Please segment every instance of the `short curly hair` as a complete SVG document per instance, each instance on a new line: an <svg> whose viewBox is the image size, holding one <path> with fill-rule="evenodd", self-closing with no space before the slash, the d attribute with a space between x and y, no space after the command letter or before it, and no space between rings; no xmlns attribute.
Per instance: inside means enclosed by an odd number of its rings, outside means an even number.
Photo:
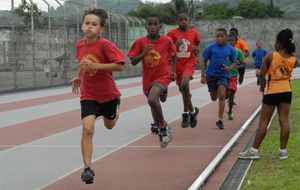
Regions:
<svg viewBox="0 0 300 190"><path fill-rule="evenodd" d="M84 13L82 20L83 21L87 15L88 15L92 14L98 16L100 20L100 23L101 27L105 26L106 20L108 17L108 16L107 12L103 9L91 8L93 9L87 9Z"/></svg>

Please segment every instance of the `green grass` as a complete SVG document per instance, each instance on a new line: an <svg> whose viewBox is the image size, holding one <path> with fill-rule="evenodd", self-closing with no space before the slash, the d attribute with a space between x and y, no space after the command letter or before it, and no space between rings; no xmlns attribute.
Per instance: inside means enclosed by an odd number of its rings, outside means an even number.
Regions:
<svg viewBox="0 0 300 190"><path fill-rule="evenodd" d="M290 127L290 134L289 141L287 147L288 152L289 156L287 160L278 160L279 138L279 134L280 130L279 127L277 113L273 120L266 136L260 148L261 159L253 162L241 188L241 190L300 190L300 80L292 81L293 89L293 95L292 104L289 117Z"/></svg>

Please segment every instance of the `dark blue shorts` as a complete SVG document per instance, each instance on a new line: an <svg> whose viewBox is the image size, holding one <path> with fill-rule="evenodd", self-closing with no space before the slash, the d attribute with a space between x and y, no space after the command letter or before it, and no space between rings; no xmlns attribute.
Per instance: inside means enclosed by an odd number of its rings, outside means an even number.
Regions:
<svg viewBox="0 0 300 190"><path fill-rule="evenodd" d="M101 103L97 102L93 100L82 100L80 101L81 105L81 119L83 119L87 116L91 115L95 115L97 117L102 116L106 118L106 119L113 120L116 116L117 105L118 107L120 103L120 98L116 98L116 99L107 102Z"/></svg>
<svg viewBox="0 0 300 190"><path fill-rule="evenodd" d="M267 105L274 106L280 105L278 104L280 103L284 103L291 104L292 96L292 92L285 92L281 93L269 94L263 96L263 98L262 102Z"/></svg>
<svg viewBox="0 0 300 190"><path fill-rule="evenodd" d="M228 86L229 79L225 77L220 77L222 78L216 77L208 77L206 78L208 89L209 92L214 91L216 91L217 90L219 85L223 85L226 89Z"/></svg>
<svg viewBox="0 0 300 190"><path fill-rule="evenodd" d="M155 86L161 89L162 94L161 95L165 94L166 92L167 94L167 88L165 87L160 83L154 83L149 89L147 94L145 95L148 97L150 91L153 86Z"/></svg>

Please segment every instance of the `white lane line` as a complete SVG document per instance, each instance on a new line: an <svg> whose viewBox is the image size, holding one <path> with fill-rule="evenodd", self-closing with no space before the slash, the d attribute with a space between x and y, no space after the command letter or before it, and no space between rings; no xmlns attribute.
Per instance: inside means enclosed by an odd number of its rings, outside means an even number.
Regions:
<svg viewBox="0 0 300 190"><path fill-rule="evenodd" d="M79 148L82 146L78 145L21 145L17 147L20 148ZM193 146L187 145L179 145L173 146L171 145L167 147L170 148L221 148L225 146L211 145L197 145ZM119 146L109 145L93 145L94 148L119 148ZM156 148L160 146L152 146L148 145L150 146L122 146L125 148ZM0 145L0 148L3 148L16 147L16 145Z"/></svg>
<svg viewBox="0 0 300 190"><path fill-rule="evenodd" d="M30 100L30 99L39 98L62 94L71 93L71 85L67 85L69 86L56 87L45 89L41 89L29 91L23 91L4 94L0 95L0 104L7 103L9 103L17 101ZM135 78L118 79L116 80L116 84L119 85L127 85L141 81L141 77L133 77Z"/></svg>

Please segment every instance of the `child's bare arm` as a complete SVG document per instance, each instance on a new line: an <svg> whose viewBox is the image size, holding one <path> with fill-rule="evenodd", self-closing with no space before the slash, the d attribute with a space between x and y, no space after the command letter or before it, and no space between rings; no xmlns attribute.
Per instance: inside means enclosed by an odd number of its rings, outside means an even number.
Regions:
<svg viewBox="0 0 300 190"><path fill-rule="evenodd" d="M79 94L80 90L81 81L81 77L83 72L83 68L81 67L79 67L79 70L77 76L76 76L71 80L72 88L72 93L77 94Z"/></svg>
<svg viewBox="0 0 300 190"><path fill-rule="evenodd" d="M203 60L201 66L201 80L200 78L201 83L204 83L202 84L206 83L205 70L207 65L207 61L205 60Z"/></svg>
<svg viewBox="0 0 300 190"><path fill-rule="evenodd" d="M150 48L151 50L153 46L152 44L148 44L142 53L137 56L133 58L131 58L131 64L133 65L137 65L143 58L150 50Z"/></svg>
<svg viewBox="0 0 300 190"><path fill-rule="evenodd" d="M81 66L82 67L86 69L95 69L105 71L119 71L123 70L124 67L122 63L121 64L119 63L109 63L103 64L94 62L89 59L86 59L82 60L80 64Z"/></svg>

